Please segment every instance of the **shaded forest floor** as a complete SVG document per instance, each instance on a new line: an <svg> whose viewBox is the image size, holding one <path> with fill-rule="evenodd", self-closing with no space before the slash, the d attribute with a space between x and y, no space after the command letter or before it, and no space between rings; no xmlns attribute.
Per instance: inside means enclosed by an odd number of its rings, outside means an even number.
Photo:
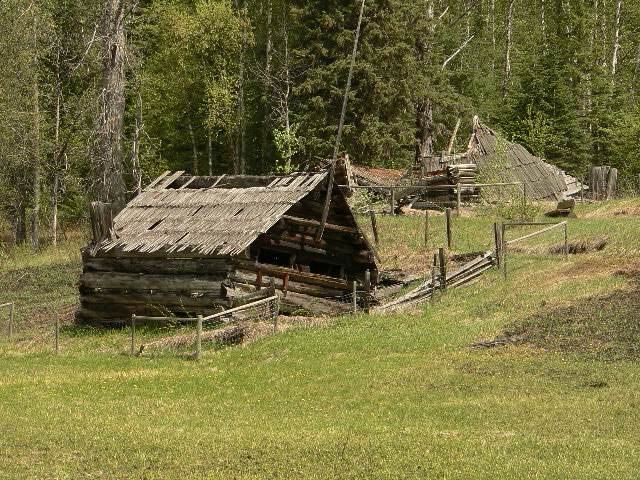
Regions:
<svg viewBox="0 0 640 480"><path fill-rule="evenodd" d="M510 255L508 280L493 270L473 285L440 295L433 305L390 316L358 316L302 325L242 346L221 349L209 346L198 363L169 352L146 358L129 358L127 331L78 328L71 325L80 263L78 249L85 239L73 236L58 250L46 249L36 255L9 252L0 265L0 301L17 300L16 336L10 341L0 338L0 478L390 478L634 478L640 469L640 365L637 361L640 348L640 200L620 200L601 205L578 206L578 219L570 219L569 238L575 242L605 241L603 248L570 256L568 261L548 250L562 240L558 231L532 239ZM410 266L420 273L436 247L442 244L443 218L431 218L431 237L425 247L423 217L380 217L381 255L389 268ZM454 224L454 251L490 250L492 217L462 216ZM61 355L51 355L53 316L62 318ZM142 338L159 338L168 331L142 330ZM495 348L470 348L475 343L498 340ZM0 326L6 327L4 312L0 312Z"/></svg>

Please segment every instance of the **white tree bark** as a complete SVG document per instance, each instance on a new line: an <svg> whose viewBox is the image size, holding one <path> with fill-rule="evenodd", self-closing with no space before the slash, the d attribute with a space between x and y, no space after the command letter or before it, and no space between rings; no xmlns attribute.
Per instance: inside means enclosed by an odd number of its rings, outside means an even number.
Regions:
<svg viewBox="0 0 640 480"><path fill-rule="evenodd" d="M511 70L511 51L512 47L513 25L513 17L515 0L509 0L507 19L506 44L505 54L504 73L502 89L502 93L503 97L506 97L508 92L510 82Z"/></svg>
<svg viewBox="0 0 640 480"><path fill-rule="evenodd" d="M620 46L620 32L621 14L622 0L617 0L616 6L615 27L613 46L612 60L611 65L611 76L615 78L618 61L618 57Z"/></svg>

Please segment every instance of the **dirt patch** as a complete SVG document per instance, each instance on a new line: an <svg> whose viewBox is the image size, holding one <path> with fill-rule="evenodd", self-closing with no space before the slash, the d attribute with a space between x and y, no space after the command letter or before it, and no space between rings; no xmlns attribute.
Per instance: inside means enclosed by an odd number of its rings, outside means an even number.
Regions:
<svg viewBox="0 0 640 480"><path fill-rule="evenodd" d="M614 275L629 278L640 278L640 261L635 263L631 264L614 271Z"/></svg>
<svg viewBox="0 0 640 480"><path fill-rule="evenodd" d="M630 290L620 290L607 295L592 298L546 312L542 312L507 327L502 334L494 339L475 343L472 347L479 348L497 347L511 344L527 344L544 349L555 351L572 352L602 360L640 360L640 293L640 285Z"/></svg>

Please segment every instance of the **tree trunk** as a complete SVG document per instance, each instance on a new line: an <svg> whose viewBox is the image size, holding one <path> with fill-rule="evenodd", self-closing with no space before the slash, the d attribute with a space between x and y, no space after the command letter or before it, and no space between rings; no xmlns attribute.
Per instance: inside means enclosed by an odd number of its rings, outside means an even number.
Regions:
<svg viewBox="0 0 640 480"><path fill-rule="evenodd" d="M262 173L265 169L268 138L268 132L270 128L269 110L271 83L272 51L272 0L266 0L266 36L265 59L265 81L263 87L264 91L262 104L263 112L263 123L260 135L261 142L260 163L260 170Z"/></svg>
<svg viewBox="0 0 640 480"><path fill-rule="evenodd" d="M433 154L433 107L431 99L424 99L418 103L417 107L416 124L416 141L415 164L420 165L423 159Z"/></svg>
<svg viewBox="0 0 640 480"><path fill-rule="evenodd" d="M492 57L492 65L494 72L496 67L496 58L497 54L496 47L496 32L495 9L495 0L491 0L490 10L491 20L492 49L493 54Z"/></svg>
<svg viewBox="0 0 640 480"><path fill-rule="evenodd" d="M461 123L461 119L460 116L457 120L456 124L450 138L447 148L447 154L451 154L453 150L455 143L456 137Z"/></svg>
<svg viewBox="0 0 640 480"><path fill-rule="evenodd" d="M113 204L116 211L124 206L126 199L126 189L123 177L123 156L122 143L125 102L124 92L125 84L124 62L125 58L124 0L103 0L104 4L102 24L103 46L102 57L102 91L99 136L100 153L97 171L98 177L98 196L102 201Z"/></svg>
<svg viewBox="0 0 640 480"><path fill-rule="evenodd" d="M638 43L636 54L634 71L631 84L631 105L635 105L637 90L638 79L640 75L640 43Z"/></svg>
<svg viewBox="0 0 640 480"><path fill-rule="evenodd" d="M513 13L515 0L509 0L509 4L507 18L506 46L505 53L504 74L502 88L502 94L503 98L507 96L510 82L511 68L511 54L513 30Z"/></svg>
<svg viewBox="0 0 640 480"><path fill-rule="evenodd" d="M134 131L134 135L132 145L132 152L131 156L132 164L132 175L136 185L136 190L137 194L140 194L142 190L142 175L139 156L140 146L140 138L142 126L142 100L140 92L138 92L136 102L136 113Z"/></svg>
<svg viewBox="0 0 640 480"><path fill-rule="evenodd" d="M546 35L546 21L545 0L541 0L540 12L541 30L543 49L546 53L547 40Z"/></svg>
<svg viewBox="0 0 640 480"><path fill-rule="evenodd" d="M605 67L607 66L607 46L608 38L607 25L606 4L607 4L606 0L602 0L602 14L600 15L601 21L600 27L601 31L601 42L602 51L601 56L602 66Z"/></svg>
<svg viewBox="0 0 640 480"><path fill-rule="evenodd" d="M208 130L207 139L207 147L208 169L208 176L212 176L213 155L212 144L212 135L210 130Z"/></svg>
<svg viewBox="0 0 640 480"><path fill-rule="evenodd" d="M18 245L24 244L27 239L26 212L25 204L20 199L15 207L15 243Z"/></svg>
<svg viewBox="0 0 640 480"><path fill-rule="evenodd" d="M244 174L246 169L246 154L245 150L246 146L245 93L245 55L247 40L247 34L246 27L242 26L242 46L240 56L239 81L238 84L238 105L237 114L238 120L236 136L236 141L234 165L234 174ZM241 8L244 14L246 8L246 0L244 0ZM235 0L236 8L238 8L238 1Z"/></svg>
<svg viewBox="0 0 640 480"><path fill-rule="evenodd" d="M54 130L53 165L54 173L52 192L52 218L51 223L52 245L57 246L58 220L58 199L60 184L60 125L61 92L60 69L60 48L58 48L56 64L56 87L55 85L56 96Z"/></svg>
<svg viewBox="0 0 640 480"><path fill-rule="evenodd" d="M188 123L188 128L190 136L192 147L192 175L199 175L198 162L198 153L195 135L192 124L191 120L189 118Z"/></svg>
<svg viewBox="0 0 640 480"><path fill-rule="evenodd" d="M618 61L618 56L620 45L620 30L621 14L622 0L617 0L616 8L615 25L613 48L611 68L612 82L616 74L617 67Z"/></svg>
<svg viewBox="0 0 640 480"><path fill-rule="evenodd" d="M33 189L33 207L31 215L31 225L30 233L32 246L36 249L39 245L39 219L41 195L40 148L40 115L39 92L38 60L37 56L38 48L38 42L37 17L34 12L33 27L34 65L33 92L33 143L32 147Z"/></svg>
<svg viewBox="0 0 640 480"><path fill-rule="evenodd" d="M59 201L58 197L59 193L59 174L56 168L54 175L52 190L52 197L51 201L52 205L52 218L51 223L52 241L52 245L57 246L58 218L58 205Z"/></svg>
<svg viewBox="0 0 640 480"><path fill-rule="evenodd" d="M288 37L288 25L286 9L283 16L284 49L285 87L284 94L282 100L282 108L284 115L285 130L288 140L291 140L290 112L289 107L289 98L291 90L290 69L289 60ZM285 171L289 172L291 169L292 149L289 143L289 145L285 161Z"/></svg>

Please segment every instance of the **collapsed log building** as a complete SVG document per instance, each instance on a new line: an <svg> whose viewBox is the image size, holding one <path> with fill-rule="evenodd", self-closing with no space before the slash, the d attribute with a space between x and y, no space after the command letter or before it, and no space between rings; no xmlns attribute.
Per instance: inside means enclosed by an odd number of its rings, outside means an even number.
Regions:
<svg viewBox="0 0 640 480"><path fill-rule="evenodd" d="M402 185L407 187L396 191L396 199L405 204L409 203L415 208L425 208L434 204L445 206L455 204L457 193L453 186L461 185L462 201L467 202L478 200L481 196L489 201L502 194L498 191L493 192L473 185L485 183L523 183L528 199L536 201L558 201L580 193L583 186L579 181L557 167L530 153L522 145L508 141L474 117L472 134L466 152L449 154L444 152L420 158L400 179L393 171L384 172L379 169L364 169L354 165L355 181L358 185L384 186L385 180L387 185Z"/></svg>
<svg viewBox="0 0 640 480"><path fill-rule="evenodd" d="M375 251L358 226L339 183L344 182L337 167L335 176L326 171L315 173L298 173L282 176L193 176L178 172L166 172L155 180L111 220L108 205L92 204L93 243L82 250L83 272L80 278L80 307L76 315L78 322L106 324L125 322L133 315L192 317L199 314L208 315L252 300L269 288L279 290L283 294L282 308L286 310L307 309L317 313L334 313L350 306L331 300L351 291L353 282L377 284L379 275Z"/></svg>

